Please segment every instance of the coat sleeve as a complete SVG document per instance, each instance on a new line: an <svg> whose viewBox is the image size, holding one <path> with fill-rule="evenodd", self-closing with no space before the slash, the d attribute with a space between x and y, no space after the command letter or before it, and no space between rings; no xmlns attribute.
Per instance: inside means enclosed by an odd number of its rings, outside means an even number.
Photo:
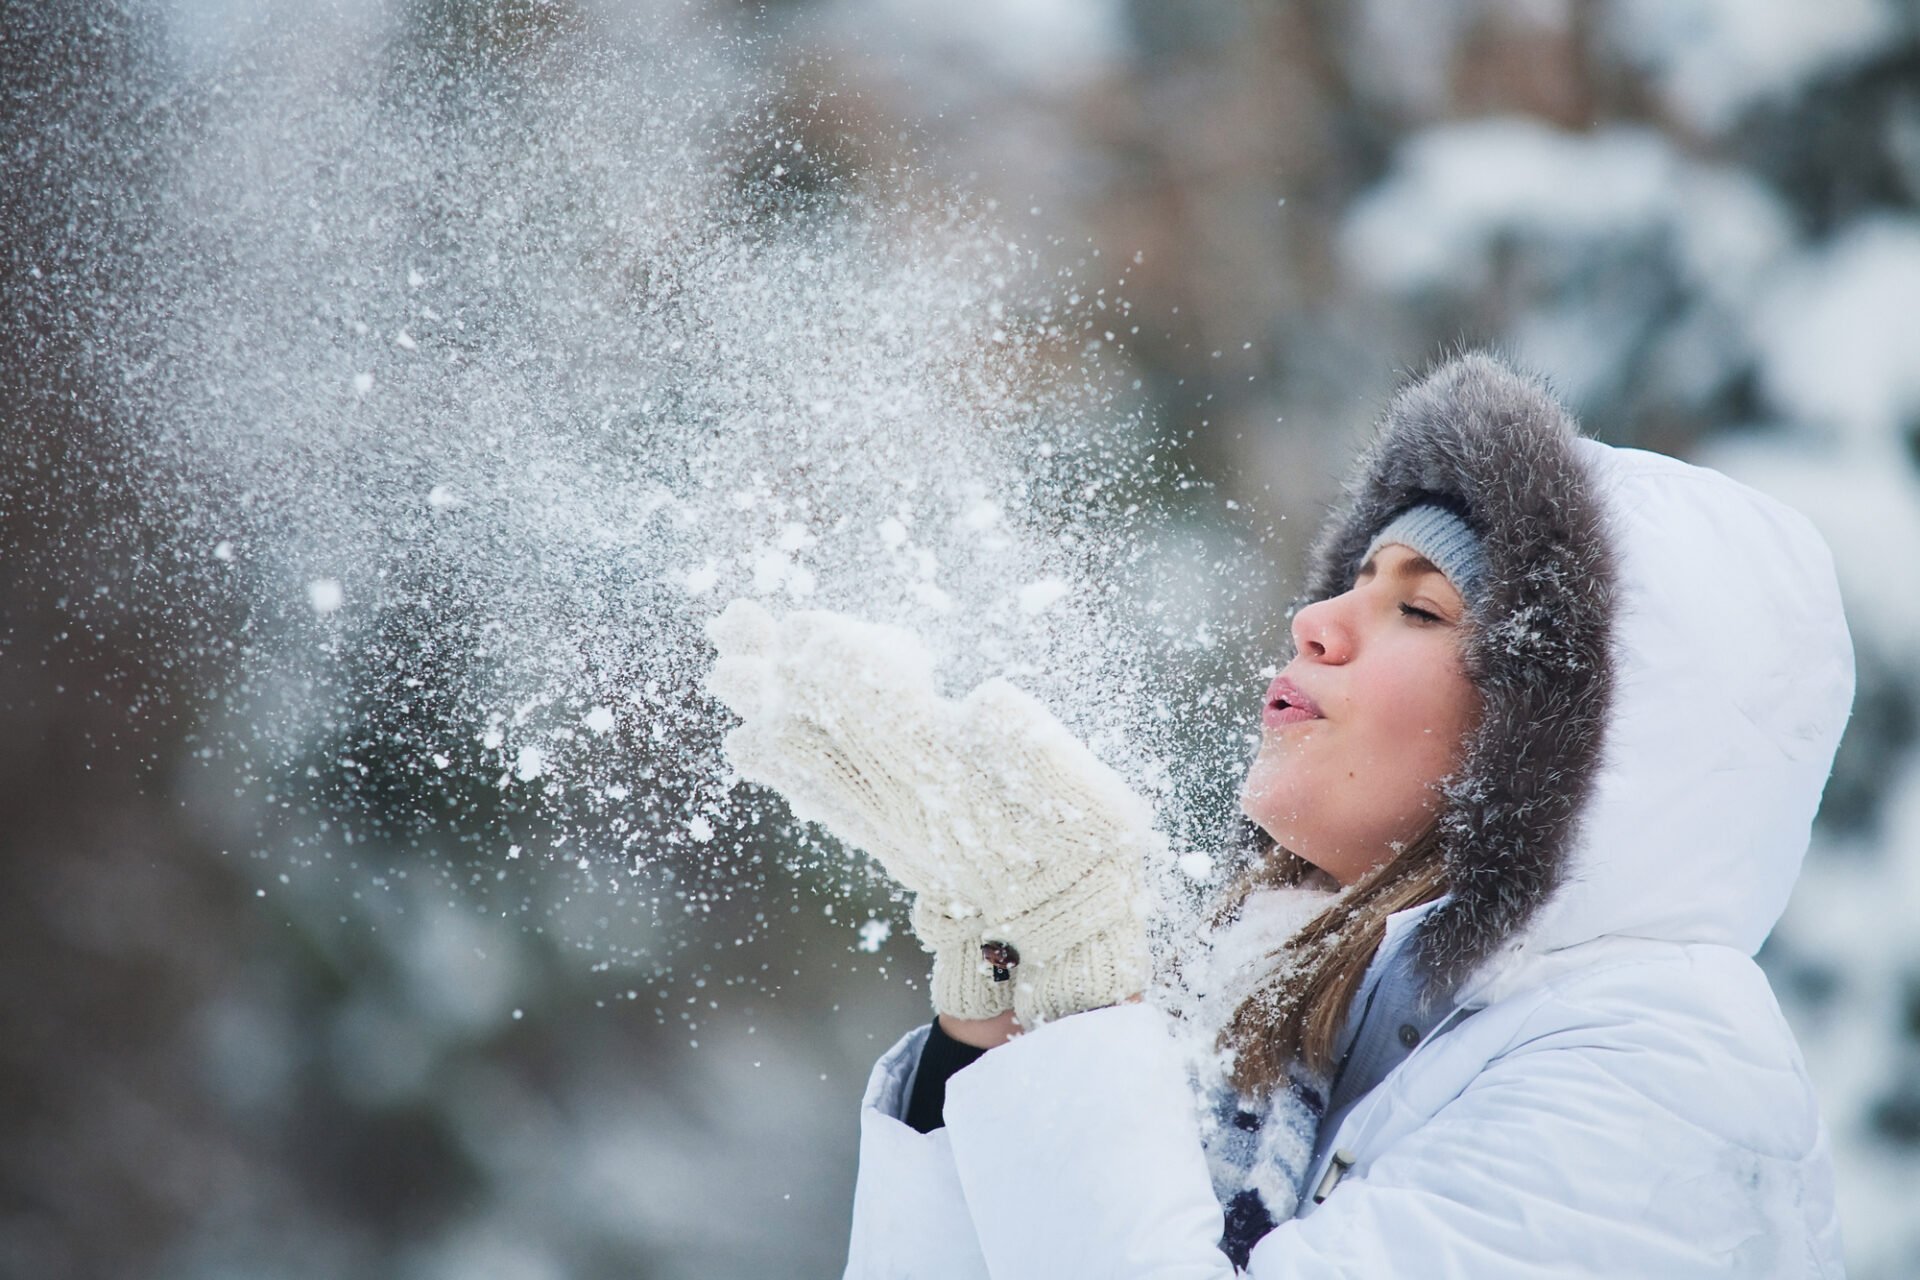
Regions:
<svg viewBox="0 0 1920 1280"><path fill-rule="evenodd" d="M861 1108L859 1153L846 1280L984 1280L987 1273L954 1164L947 1129L920 1134L904 1122L912 1079L929 1031L924 1026L906 1036L875 1064Z"/></svg>
<svg viewBox="0 0 1920 1280"><path fill-rule="evenodd" d="M1462 1275L1510 1280L1526 1276L1839 1277L1840 1269L1826 1136L1789 1034L1766 1023L1772 997L1739 982L1699 987L1677 972L1659 1016L1650 1016L1644 991L1588 991L1574 1007L1547 1000L1522 1023L1514 1039L1448 1100L1387 1096L1388 1109L1427 1115L1339 1185L1315 1213L1283 1224L1254 1247L1248 1269L1257 1280L1303 1276Z"/></svg>
<svg viewBox="0 0 1920 1280"><path fill-rule="evenodd" d="M1694 1026L1676 1010L1648 1020L1644 1003L1535 1010L1503 1053L1481 1064L1445 1097L1401 1099L1392 1080L1382 1101L1400 1134L1347 1176L1314 1213L1281 1224L1254 1247L1246 1271L1255 1280L1429 1275L1522 1276L1838 1276L1834 1245L1822 1233L1832 1189L1807 1169L1824 1170L1824 1137L1791 1061L1730 1040L1713 1007L1702 1004ZM1164 1017L1143 1004L1063 1018L994 1051L950 1081L947 1114L955 1164L993 1280L1069 1276L1225 1280L1233 1271L1217 1247L1222 1219L1209 1187L1194 1109Z"/></svg>
<svg viewBox="0 0 1920 1280"><path fill-rule="evenodd" d="M988 1273L996 1280L1063 1277L1153 1277L1157 1280L1228 1280L1234 1269L1218 1247L1224 1224L1204 1158L1196 1104L1164 1015L1146 1004L1131 1004L1066 1016L995 1049L948 1081L946 1116L954 1166L971 1212Z"/></svg>

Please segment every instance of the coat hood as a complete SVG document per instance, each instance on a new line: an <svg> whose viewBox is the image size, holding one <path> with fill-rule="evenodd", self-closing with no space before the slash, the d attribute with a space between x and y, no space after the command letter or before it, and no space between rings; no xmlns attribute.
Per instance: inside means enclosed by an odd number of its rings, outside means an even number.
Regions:
<svg viewBox="0 0 1920 1280"><path fill-rule="evenodd" d="M1464 660L1485 707L1457 772L1443 781L1439 821L1450 892L1418 926L1421 969L1452 987L1501 951L1551 951L1609 935L1720 943L1754 953L1779 917L1796 876L1854 692L1853 654L1829 551L1808 520L1788 507L1719 473L1656 454L1586 439L1545 386L1478 352L1451 360L1397 394L1309 554L1306 588L1295 607L1347 591L1373 533L1409 504L1436 500L1457 509L1480 536L1488 561L1487 589L1474 605Z"/></svg>

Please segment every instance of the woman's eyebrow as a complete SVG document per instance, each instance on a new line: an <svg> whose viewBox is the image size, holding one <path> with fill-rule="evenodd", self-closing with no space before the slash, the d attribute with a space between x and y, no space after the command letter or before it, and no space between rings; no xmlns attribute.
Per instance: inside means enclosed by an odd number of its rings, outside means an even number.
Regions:
<svg viewBox="0 0 1920 1280"><path fill-rule="evenodd" d="M1403 558L1394 569L1394 576L1403 580L1415 578L1431 573L1441 573L1437 566L1424 557L1416 553ZM1377 553L1365 562L1356 575L1374 572Z"/></svg>

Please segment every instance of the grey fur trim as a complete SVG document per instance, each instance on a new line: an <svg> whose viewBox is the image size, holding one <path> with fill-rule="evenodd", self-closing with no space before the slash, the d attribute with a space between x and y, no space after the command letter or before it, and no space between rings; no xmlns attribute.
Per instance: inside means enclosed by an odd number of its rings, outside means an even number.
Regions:
<svg viewBox="0 0 1920 1280"><path fill-rule="evenodd" d="M1452 899L1423 920L1418 937L1421 972L1446 987L1457 983L1520 931L1557 887L1598 766L1614 678L1610 655L1616 564L1603 507L1572 445L1578 433L1570 414L1540 381L1516 372L1490 354L1475 352L1447 361L1397 394L1309 553L1306 588L1294 608L1347 591L1373 534L1406 506L1430 498L1453 504L1480 535L1487 559L1486 586L1471 610L1465 669L1482 694L1484 710L1459 771L1442 782L1443 806L1439 820Z"/></svg>

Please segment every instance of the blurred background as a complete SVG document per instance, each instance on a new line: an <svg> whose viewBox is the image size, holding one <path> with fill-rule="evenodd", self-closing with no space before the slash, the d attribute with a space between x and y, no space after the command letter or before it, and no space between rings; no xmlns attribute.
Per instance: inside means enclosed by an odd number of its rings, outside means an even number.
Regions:
<svg viewBox="0 0 1920 1280"><path fill-rule="evenodd" d="M1168 498L1165 537L1226 540L1223 510L1271 531L1251 609L1278 618L1317 515L1396 380L1458 344L1494 343L1552 379L1597 437L1715 465L1806 511L1834 547L1859 660L1859 695L1796 897L1761 957L1801 1041L1833 1135L1851 1275L1878 1280L1920 1270L1920 673L1920 12L1896 0L981 0L790 0L768 5L395 0L339 10L341 26L390 24L422 48L485 46L508 62L569 25L728 43L700 74L777 82L789 130L871 192L931 181L965 191L1089 291L1113 263L1114 352L1144 431L1220 499L1195 509ZM312 832L212 762L210 657L133 609L88 609L86 601L160 599L175 591L153 512L113 478L125 401L101 384L86 331L61 323L67 282L113 290L85 261L90 227L134 215L105 205L142 187L138 155L93 167L99 188L76 198L60 156L88 148L84 120L136 123L144 102L122 86L196 73L169 43L277 18L274 8L220 0L119 7L45 0L6 8L0 92L0 393L7 441L0 462L0 708L0 1274L57 1277L698 1277L838 1274L850 1206L858 1100L873 1056L924 1017L923 960L901 927L850 937L847 915L902 920L873 885L817 885L770 857L749 894L608 895L589 877L529 873L483 893L461 864L415 842L348 839L327 876L303 876Z"/></svg>

